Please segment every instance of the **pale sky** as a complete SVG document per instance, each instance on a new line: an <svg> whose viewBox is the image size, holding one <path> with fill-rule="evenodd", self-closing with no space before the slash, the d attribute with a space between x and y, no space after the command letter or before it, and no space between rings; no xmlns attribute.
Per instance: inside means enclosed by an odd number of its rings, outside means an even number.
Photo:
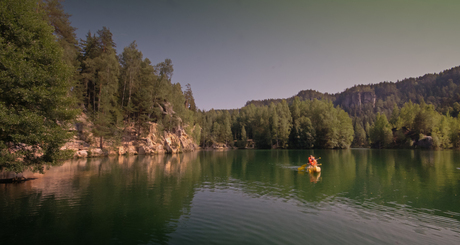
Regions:
<svg viewBox="0 0 460 245"><path fill-rule="evenodd" d="M356 84L365 84L401 80L405 78L422 76L427 73L437 73L460 64L460 1L454 0L287 0L280 1L268 0L135 0L128 1L112 0L67 0L63 3L66 12L73 15L70 19L74 27L78 28L77 37L84 39L89 30L94 33L106 25L111 31L119 53L135 39L140 51L155 64L169 57L174 65L173 83L179 82L184 88L187 83L191 85L197 105L200 109L230 109L243 107L247 100L291 97L301 90L312 89L322 92L337 93Z"/></svg>

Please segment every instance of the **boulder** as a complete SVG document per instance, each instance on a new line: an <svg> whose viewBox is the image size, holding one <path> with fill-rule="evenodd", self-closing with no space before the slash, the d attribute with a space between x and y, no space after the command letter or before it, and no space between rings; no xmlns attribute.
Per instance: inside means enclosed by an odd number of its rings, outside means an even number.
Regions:
<svg viewBox="0 0 460 245"><path fill-rule="evenodd" d="M88 157L88 152L85 150L78 150L80 151L76 151L74 157L80 158L84 158Z"/></svg>
<svg viewBox="0 0 460 245"><path fill-rule="evenodd" d="M90 152L89 155L91 157L99 157L108 155L101 149L99 148L94 148L89 151Z"/></svg>
<svg viewBox="0 0 460 245"><path fill-rule="evenodd" d="M419 147L417 148L429 149L433 148L433 140L431 136L426 136L422 139L421 139L414 143L414 146Z"/></svg>

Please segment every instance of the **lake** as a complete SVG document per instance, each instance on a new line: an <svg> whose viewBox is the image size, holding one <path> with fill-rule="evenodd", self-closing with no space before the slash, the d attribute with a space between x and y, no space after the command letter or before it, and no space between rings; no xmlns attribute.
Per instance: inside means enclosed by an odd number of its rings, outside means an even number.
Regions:
<svg viewBox="0 0 460 245"><path fill-rule="evenodd" d="M25 173L26 177L37 178L18 184L0 184L0 244L7 244L460 244L460 152L450 151L384 150L350 149L344 150L244 150L221 152L199 152L160 156L134 156L70 160L49 169L43 174ZM305 164L310 153L320 158L322 174L310 174L297 171L297 167Z"/></svg>

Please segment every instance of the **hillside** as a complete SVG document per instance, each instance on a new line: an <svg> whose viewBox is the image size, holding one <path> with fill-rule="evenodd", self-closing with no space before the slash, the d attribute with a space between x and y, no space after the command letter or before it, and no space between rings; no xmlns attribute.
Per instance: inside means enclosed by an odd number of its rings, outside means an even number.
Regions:
<svg viewBox="0 0 460 245"><path fill-rule="evenodd" d="M395 103L400 107L405 103L411 101L415 103L421 103L422 101L435 106L436 110L444 114L447 112L456 117L460 110L460 74L460 67L458 66L436 74L428 74L415 78L408 78L395 82L382 82L377 84L361 85L357 85L335 94L323 93L313 90L302 90L297 95L285 99L290 105L296 96L301 100L325 99L330 100L337 106L339 106L352 116L359 116L371 112L375 113L382 112L388 116L390 115ZM267 99L265 100L252 100L247 102L246 105L252 104L256 106L268 105L272 102L277 103L283 99Z"/></svg>

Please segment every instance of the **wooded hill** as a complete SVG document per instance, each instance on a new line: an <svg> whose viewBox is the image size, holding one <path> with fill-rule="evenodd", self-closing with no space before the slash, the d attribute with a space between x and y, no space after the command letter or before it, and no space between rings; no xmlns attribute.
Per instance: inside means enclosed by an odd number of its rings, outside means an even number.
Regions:
<svg viewBox="0 0 460 245"><path fill-rule="evenodd" d="M334 94L322 93L315 90L302 90L296 95L285 99L290 105L296 96L301 100L325 99L332 101L335 106L339 106L352 116L359 116L370 113L375 115L377 112L385 113L388 118L390 116L395 104L400 108L407 102L411 101L418 104L423 102L434 105L436 110L444 114L448 113L452 116L456 117L460 111L460 67L455 67L436 74L427 74L417 78L407 78L403 80L395 82L383 82L376 84L360 85L356 85L342 92ZM257 106L268 105L272 102L277 103L282 101L282 99L267 99L265 100L252 100L247 102L246 105L253 104Z"/></svg>
<svg viewBox="0 0 460 245"><path fill-rule="evenodd" d="M353 120L355 135L353 145L358 146L372 145L376 147L383 147L383 145L372 141L370 132L379 115L385 115L385 120L390 119L389 129L395 132L404 128L406 135L410 135L411 140L400 140L395 134L392 140L388 135L386 147L410 147L426 136L431 136L436 129L427 129L421 130L417 128L421 124L430 124L429 128L434 126L433 124L440 123L442 119L434 120L439 116L446 117L443 121L451 121L449 131L455 129L458 115L460 111L460 67L455 67L436 74L429 74L416 78L409 78L395 82L382 82L377 84L357 85L335 94L321 93L314 90L307 90L301 91L295 96L285 99L289 104L297 97L300 101L318 99L324 99L328 100L348 113ZM412 117L407 117L404 123L396 124L401 108L410 107L416 111ZM245 105L267 106L271 103L279 103L283 99L250 100ZM417 112L424 114L425 109L438 116L431 115L430 122L424 122L414 123L414 119L420 120L428 115L420 115L415 119ZM439 131L434 138L433 147L456 147L459 143L440 144L437 140L439 136ZM455 132L449 136L455 141ZM423 130L424 136L419 135ZM401 141L407 141L405 145ZM401 133L398 134L401 139Z"/></svg>

